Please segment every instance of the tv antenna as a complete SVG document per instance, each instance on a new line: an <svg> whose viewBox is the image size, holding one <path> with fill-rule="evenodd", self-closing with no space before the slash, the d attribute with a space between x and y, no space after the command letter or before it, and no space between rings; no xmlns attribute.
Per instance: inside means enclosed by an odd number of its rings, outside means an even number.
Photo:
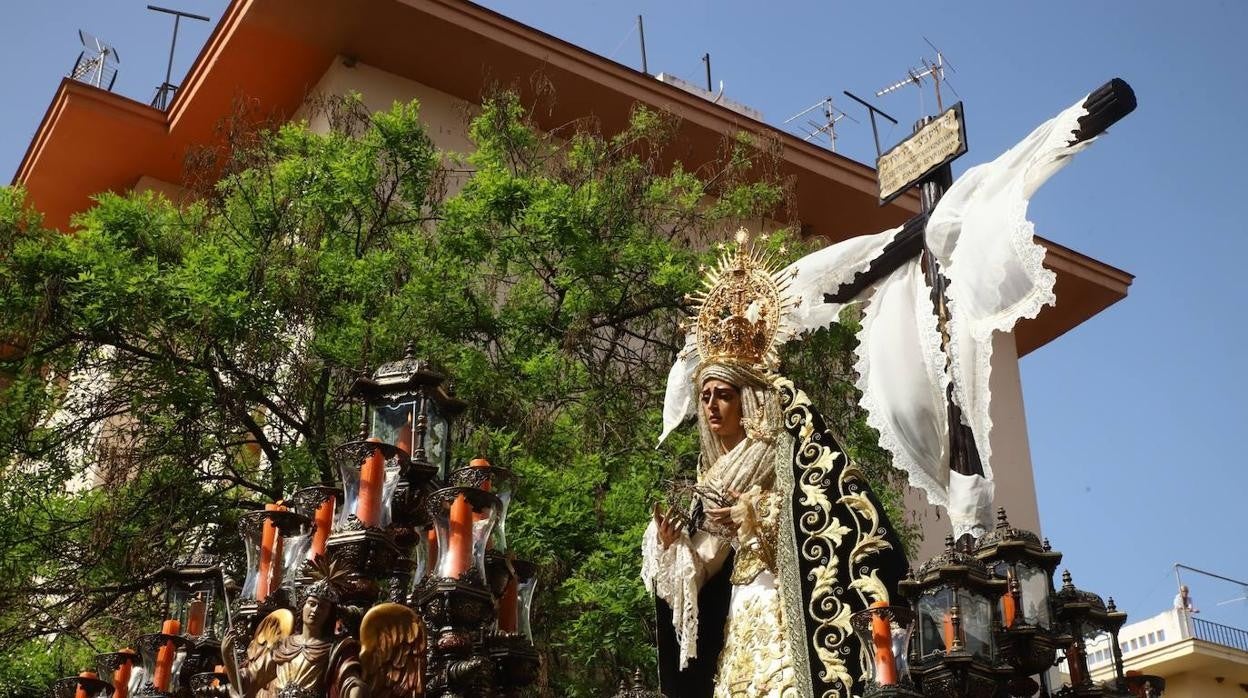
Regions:
<svg viewBox="0 0 1248 698"><path fill-rule="evenodd" d="M83 47L69 76L72 79L100 88L111 91L117 77L119 62L119 56L115 48L92 35L80 29L78 34Z"/></svg>
<svg viewBox="0 0 1248 698"><path fill-rule="evenodd" d="M786 119L783 123L788 124L816 110L821 108L824 119L822 123L807 119L804 126L797 126L805 135L804 142L816 141L821 137L827 139L829 148L832 152L836 152L836 123L843 119L847 118L855 123L861 123L844 112L834 107L832 97L829 96Z"/></svg>
<svg viewBox="0 0 1248 698"><path fill-rule="evenodd" d="M949 81L946 75L946 68L956 73L956 68L943 56L942 52L924 36L924 40L935 52L935 59L921 58L922 68L912 68L908 69L906 78L875 92L878 98L899 90L908 85L914 85L920 89L920 111L925 113L922 98L922 90L925 80L929 80L933 83L937 106L937 113L944 111L941 88L943 83L957 96L957 92Z"/></svg>
<svg viewBox="0 0 1248 698"><path fill-rule="evenodd" d="M173 15L175 18L166 76L164 81L157 89L150 106L163 110L167 109L171 96L176 92L179 86L171 83L172 70L180 21L183 17L207 22L211 21L209 17L152 5L147 5L147 9Z"/></svg>

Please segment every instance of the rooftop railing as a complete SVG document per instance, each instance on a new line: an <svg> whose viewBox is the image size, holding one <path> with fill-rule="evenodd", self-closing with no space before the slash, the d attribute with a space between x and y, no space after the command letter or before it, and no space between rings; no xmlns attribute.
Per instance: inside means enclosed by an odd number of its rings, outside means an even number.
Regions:
<svg viewBox="0 0 1248 698"><path fill-rule="evenodd" d="M1194 617L1192 617L1192 636L1198 639L1248 652L1248 630L1228 626Z"/></svg>

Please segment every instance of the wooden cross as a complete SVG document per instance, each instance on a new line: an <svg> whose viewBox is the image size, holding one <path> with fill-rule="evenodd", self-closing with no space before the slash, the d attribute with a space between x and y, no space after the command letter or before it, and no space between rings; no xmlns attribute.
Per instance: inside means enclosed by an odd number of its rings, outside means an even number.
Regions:
<svg viewBox="0 0 1248 698"><path fill-rule="evenodd" d="M946 301L947 281L926 244L925 231L928 219L942 195L952 184L951 164L947 162L929 175L909 186L919 188L921 197L921 211L906 222L901 232L883 250L866 271L857 274L833 293L825 294L825 303L845 303L851 301L867 288L917 256L922 256L926 281L931 289L931 296L946 357L946 371L950 362L947 328L949 313ZM1088 113L1079 119L1079 129L1073 133L1069 146L1094 138L1135 109L1137 102L1132 88L1120 78L1114 78L1090 94L1083 105ZM971 429L962 423L960 406L955 403L951 385L945 393L950 431L950 468L963 475L983 475L983 468ZM926 117L914 125L916 133L934 118Z"/></svg>

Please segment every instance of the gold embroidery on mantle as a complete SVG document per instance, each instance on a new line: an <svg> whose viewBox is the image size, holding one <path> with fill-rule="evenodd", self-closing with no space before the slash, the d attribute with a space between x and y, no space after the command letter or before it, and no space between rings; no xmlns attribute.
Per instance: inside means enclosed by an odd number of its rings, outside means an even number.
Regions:
<svg viewBox="0 0 1248 698"><path fill-rule="evenodd" d="M797 432L793 463L777 470L777 491L798 493L795 512L792 498L782 500L781 531L792 537L779 547L780 586L786 612L793 618L804 618L808 623L790 622L787 630L791 647L797 647L793 660L801 695L819 698L848 698L854 691L850 662L861 668L864 656L852 656L849 598L855 597L862 608L877 600L889 601L888 592L871 560L872 555L891 548L887 530L880 526L881 516L866 493L862 472L846 461L846 456L819 442L808 397L783 376L774 381L784 413L785 428ZM817 695L809 681L812 665L818 672L819 680L830 686ZM849 579L838 579L842 558L848 552ZM809 600L802 600L802 581L813 582ZM837 516L833 511L833 502L847 510L851 516ZM805 580L799 574L801 561L809 567ZM813 637L807 637L808 626L813 629ZM839 465L841 472L833 478Z"/></svg>

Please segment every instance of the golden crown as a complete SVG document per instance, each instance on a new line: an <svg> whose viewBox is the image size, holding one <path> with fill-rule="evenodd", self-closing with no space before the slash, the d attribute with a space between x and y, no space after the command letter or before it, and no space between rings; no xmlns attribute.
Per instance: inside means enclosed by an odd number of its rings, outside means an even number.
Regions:
<svg viewBox="0 0 1248 698"><path fill-rule="evenodd" d="M793 275L782 273L768 252L751 245L748 232L743 228L737 232L735 250L721 244L722 253L715 267L707 272L703 290L686 298L697 305L686 327L696 332L696 345L701 361L737 364L772 370L776 368L778 361L776 341L785 313L797 306L797 301L785 293Z"/></svg>

